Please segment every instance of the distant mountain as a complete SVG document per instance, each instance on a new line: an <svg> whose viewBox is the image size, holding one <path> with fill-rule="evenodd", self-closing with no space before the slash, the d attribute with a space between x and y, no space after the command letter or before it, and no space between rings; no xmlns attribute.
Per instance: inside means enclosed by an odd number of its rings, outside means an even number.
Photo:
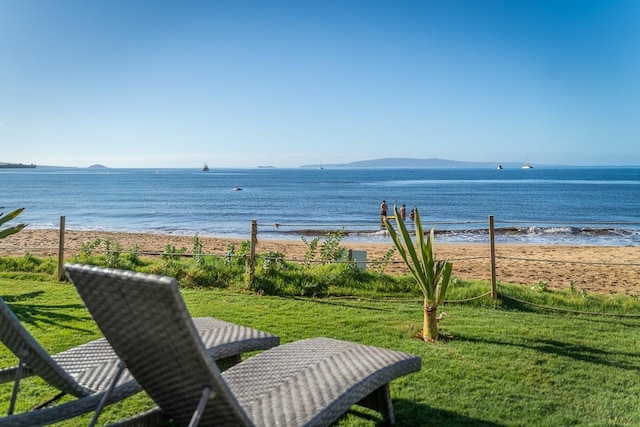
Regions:
<svg viewBox="0 0 640 427"><path fill-rule="evenodd" d="M523 163L509 162L474 162L460 161L432 158L427 159L409 158L382 158L380 159L366 160L340 164L327 164L303 165L302 168L318 168L322 167L341 168L445 168L449 167L462 168L496 168L499 164L506 168L520 168Z"/></svg>

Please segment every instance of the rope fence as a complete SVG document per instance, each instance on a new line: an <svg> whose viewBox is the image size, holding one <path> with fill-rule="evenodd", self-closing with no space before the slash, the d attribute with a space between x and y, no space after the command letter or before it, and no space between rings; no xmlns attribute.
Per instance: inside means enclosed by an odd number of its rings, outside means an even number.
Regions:
<svg viewBox="0 0 640 427"><path fill-rule="evenodd" d="M493 215L489 216L488 238L490 246L487 256L471 256L452 258L448 258L452 262L459 262L483 260L488 260L491 276L491 291L485 294L463 300L455 301L446 301L446 303L462 303L484 298L490 295L493 301L499 298L516 300L521 304L530 304L539 308L543 308L553 310L555 307L548 307L526 302L522 300L518 300L503 293L498 293L498 280L496 272L499 260L507 262L513 261L543 263L585 265L598 266L635 267L640 267L640 263L632 262L607 262L576 260L566 260L520 257L506 256L496 255L495 234L496 227ZM593 313L575 310L565 309L559 309L559 311L570 312L578 314L584 314L607 315L600 313ZM576 225L565 222L551 221L541 222L540 223L559 225ZM287 259L292 262L321 263L323 261L318 261L295 259ZM295 227L313 226L311 224L304 225L298 224L277 224L278 227L288 226ZM398 260L386 260L385 264L404 264L404 261ZM523 224L525 221L502 221L502 223ZM328 224L324 227L344 227L344 224ZM476 221L468 221L463 224L484 224L484 222ZM608 225L617 224L640 225L640 223L617 223L607 223ZM337 261L343 263L354 263L354 260ZM267 224L260 224L263 228L270 226ZM589 223L590 226L597 223ZM633 315L625 317L637 317ZM317 227L319 224L312 224ZM614 316L617 314L609 314Z"/></svg>
<svg viewBox="0 0 640 427"><path fill-rule="evenodd" d="M583 311L570 309L566 309L557 307L547 306L527 301L510 296L503 293L499 292L499 297L504 299L508 299L522 304L547 310L552 311L568 313L575 314L592 315L601 316L620 317L635 318L640 318L640 314L616 313L597 312Z"/></svg>
<svg viewBox="0 0 640 427"><path fill-rule="evenodd" d="M625 268L634 269L640 267L640 262L633 261L621 262L616 260L600 261L592 261L576 259L560 259L533 257L507 256L496 254L495 233L496 228L493 215L489 216L487 237L489 245L486 255L450 257L449 261L457 263L480 261L487 261L487 277L491 277L491 298L495 301L498 297L498 278L497 269L506 266L511 262L532 263L540 263L558 265L565 264ZM62 281L64 277L63 266L65 254L65 216L60 216L59 243L57 247L41 245L35 245L20 248L28 253L46 251L50 253L58 252L58 276ZM257 253L259 228L257 220L253 220L250 227L249 246L250 250L242 255L246 259L247 271L252 280L255 271L256 259L266 255ZM383 271L387 265L395 266L404 265L404 261L396 259L367 259L365 254L365 260L355 260L350 257L335 262L362 265ZM260 224L260 230L271 227L322 227L326 229L331 226L343 228L350 224L298 224L277 223L273 224ZM186 257L193 257L191 252L170 253L166 251L136 250L137 255L154 257L166 255ZM230 260L238 255L228 251L199 253L200 256L225 258ZM311 264L323 264L326 260L287 257L287 262ZM557 221L536 221L536 224L575 225L570 223ZM463 221L454 223L448 222L439 224L487 224L480 221ZM640 222L614 222L609 224L635 226L640 225ZM500 223L515 224L525 224L525 221L500 221ZM592 222L588 223L583 222L579 225L592 224L606 224ZM501 298L514 298L500 293ZM637 277L640 281L640 271ZM482 294L479 298L487 296ZM527 302L517 301L524 304ZM610 275L613 273L605 272Z"/></svg>
<svg viewBox="0 0 640 427"><path fill-rule="evenodd" d="M329 297L326 299L333 300L353 300L373 302L390 303L422 302L425 298L370 298L351 296L335 296L333 297ZM471 302L472 301L481 299L491 295L491 292L486 292L486 293L473 297L465 299L455 300L445 300L443 304L450 304Z"/></svg>
<svg viewBox="0 0 640 427"><path fill-rule="evenodd" d="M567 264L588 265L598 265L621 266L629 266L640 267L640 263L626 263L604 262L581 261L563 260L537 259L531 258L512 257L503 256L496 256L496 259L513 260L523 261L530 262L535 262Z"/></svg>

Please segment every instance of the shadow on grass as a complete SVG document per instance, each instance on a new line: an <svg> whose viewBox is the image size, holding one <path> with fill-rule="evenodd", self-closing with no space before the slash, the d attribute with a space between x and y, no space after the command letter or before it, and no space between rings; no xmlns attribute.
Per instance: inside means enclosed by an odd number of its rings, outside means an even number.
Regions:
<svg viewBox="0 0 640 427"><path fill-rule="evenodd" d="M376 311L381 311L385 312L394 311L390 308L386 308L374 307L361 304L356 304L350 303L348 299L343 300L339 300L333 299L334 300L322 299L317 299L301 297L294 297L288 297L294 300L314 303L334 306L367 310Z"/></svg>
<svg viewBox="0 0 640 427"><path fill-rule="evenodd" d="M563 357L567 357L579 361L586 362L627 370L631 370L640 371L639 359L637 353L614 351L607 351L597 348L573 344L555 340L541 340L526 342L511 342L493 339L479 339L457 334L456 340L462 341L518 347ZM614 358L626 357L638 363L626 363Z"/></svg>
<svg viewBox="0 0 640 427"><path fill-rule="evenodd" d="M475 419L446 410L437 409L405 399L393 399L393 403L395 416L395 426L418 427L440 427L444 426L451 427L501 427L502 425L494 422ZM356 405L347 412L360 418L367 419L376 422L376 426L385 426L389 424L381 421L379 417L368 414L359 410Z"/></svg>
<svg viewBox="0 0 640 427"><path fill-rule="evenodd" d="M76 316L64 313L68 310L86 309L83 304L49 305L21 303L40 296L45 292L38 291L19 295L5 296L2 297L21 323L28 324L39 327L39 324L45 324L87 333L94 332L91 330L69 326L69 322L83 322L92 320L88 313L84 316Z"/></svg>

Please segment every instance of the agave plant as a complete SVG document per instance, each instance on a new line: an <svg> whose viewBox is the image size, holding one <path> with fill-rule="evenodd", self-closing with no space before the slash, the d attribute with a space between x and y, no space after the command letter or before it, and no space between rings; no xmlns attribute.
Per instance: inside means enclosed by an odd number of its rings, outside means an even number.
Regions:
<svg viewBox="0 0 640 427"><path fill-rule="evenodd" d="M27 226L27 224L20 224L13 226L2 229L0 229L0 240L10 235L17 233ZM9 213L5 216L3 216L3 213L0 213L0 226L9 221L15 218L21 214L24 210L24 208L20 208L16 210Z"/></svg>
<svg viewBox="0 0 640 427"><path fill-rule="evenodd" d="M394 205L394 216L399 232L395 230L388 218L383 219L396 248L418 284L424 297L423 340L432 341L438 338L438 328L437 324L440 319L437 315L437 307L443 303L451 278L452 264L447 260L437 260L434 245L434 231L432 227L425 241L425 235L423 231L418 210L415 209L415 222L416 248L403 220Z"/></svg>

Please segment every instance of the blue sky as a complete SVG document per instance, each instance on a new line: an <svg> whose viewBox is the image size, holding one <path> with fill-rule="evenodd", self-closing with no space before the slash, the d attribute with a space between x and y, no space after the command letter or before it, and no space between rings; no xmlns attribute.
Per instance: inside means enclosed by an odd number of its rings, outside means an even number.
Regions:
<svg viewBox="0 0 640 427"><path fill-rule="evenodd" d="M635 0L479 1L466 0L382 1L170 1L0 0L0 161L86 167L97 162L112 167L200 167L206 161L210 167L297 167L304 164L327 164L388 157L438 158L467 161L528 162L535 164L608 165L640 165L640 2Z"/></svg>

